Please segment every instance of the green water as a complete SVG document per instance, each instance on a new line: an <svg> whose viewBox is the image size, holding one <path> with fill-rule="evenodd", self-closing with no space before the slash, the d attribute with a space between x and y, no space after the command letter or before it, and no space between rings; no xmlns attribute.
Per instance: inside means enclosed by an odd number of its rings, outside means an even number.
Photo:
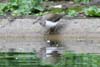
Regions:
<svg viewBox="0 0 100 67"><path fill-rule="evenodd" d="M90 53L89 55L89 53L85 54L81 54L71 53L67 53L67 52L62 56L61 61L60 60L56 67L100 67L100 54L94 54Z"/></svg>
<svg viewBox="0 0 100 67"><path fill-rule="evenodd" d="M31 53L25 53L11 52L3 52L1 53L0 54L0 67L40 67L40 59L37 57L35 53L29 52Z"/></svg>
<svg viewBox="0 0 100 67"><path fill-rule="evenodd" d="M37 57L36 53L32 52L25 53L13 52L1 52L0 55L0 67L100 67L100 54L78 54L67 52L69 53L64 53L58 63L53 65L49 65L45 63L42 63L40 59L40 58Z"/></svg>

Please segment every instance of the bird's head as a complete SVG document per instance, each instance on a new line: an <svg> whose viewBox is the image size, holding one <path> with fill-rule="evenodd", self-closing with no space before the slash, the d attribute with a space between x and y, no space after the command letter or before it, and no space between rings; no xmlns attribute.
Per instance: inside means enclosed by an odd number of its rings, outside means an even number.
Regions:
<svg viewBox="0 0 100 67"><path fill-rule="evenodd" d="M44 27L46 26L46 22L45 21L41 21L40 24L41 25Z"/></svg>

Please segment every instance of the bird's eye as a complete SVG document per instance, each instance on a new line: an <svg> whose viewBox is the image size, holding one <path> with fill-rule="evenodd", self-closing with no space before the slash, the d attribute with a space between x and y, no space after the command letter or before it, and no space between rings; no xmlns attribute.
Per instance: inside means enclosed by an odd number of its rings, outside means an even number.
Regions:
<svg viewBox="0 0 100 67"><path fill-rule="evenodd" d="M40 25L45 26L45 23L41 22L40 21Z"/></svg>

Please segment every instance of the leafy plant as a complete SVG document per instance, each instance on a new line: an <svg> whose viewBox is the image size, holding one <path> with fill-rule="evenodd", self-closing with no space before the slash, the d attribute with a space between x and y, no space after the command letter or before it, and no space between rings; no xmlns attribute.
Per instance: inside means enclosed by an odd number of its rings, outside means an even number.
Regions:
<svg viewBox="0 0 100 67"><path fill-rule="evenodd" d="M79 13L74 10L69 10L68 12L68 16L77 16L78 14Z"/></svg>
<svg viewBox="0 0 100 67"><path fill-rule="evenodd" d="M84 8L83 12L84 12L86 16L91 16L96 17L100 17L100 8L99 8L95 6L92 6L88 8Z"/></svg>
<svg viewBox="0 0 100 67"><path fill-rule="evenodd" d="M32 14L37 13L41 11L44 11L44 9L41 5L41 2L44 0L8 0L10 1L6 4L2 3L0 4L5 6L0 6L0 15L2 15L4 13L9 13L13 16L27 15L34 15ZM3 13L2 14L2 12L3 12Z"/></svg>
<svg viewBox="0 0 100 67"><path fill-rule="evenodd" d="M0 15L4 15L4 12L2 11L5 7L7 5L5 4L0 3Z"/></svg>

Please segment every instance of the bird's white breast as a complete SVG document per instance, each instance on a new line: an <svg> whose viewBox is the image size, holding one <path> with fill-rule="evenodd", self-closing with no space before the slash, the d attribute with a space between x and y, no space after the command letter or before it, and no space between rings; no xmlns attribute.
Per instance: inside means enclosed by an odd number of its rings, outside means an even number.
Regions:
<svg viewBox="0 0 100 67"><path fill-rule="evenodd" d="M46 20L45 22L46 22L45 26L50 28L55 26L59 23L58 22L54 22Z"/></svg>

